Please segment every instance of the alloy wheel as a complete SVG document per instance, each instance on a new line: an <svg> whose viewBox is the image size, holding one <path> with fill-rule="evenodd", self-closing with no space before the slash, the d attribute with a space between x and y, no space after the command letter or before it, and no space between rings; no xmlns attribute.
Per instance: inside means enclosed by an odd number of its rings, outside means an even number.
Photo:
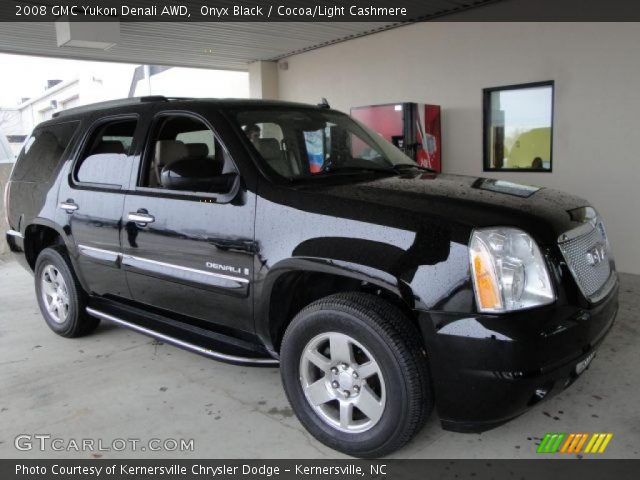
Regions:
<svg viewBox="0 0 640 480"><path fill-rule="evenodd" d="M312 408L324 422L343 432L360 433L373 428L380 420L384 411L386 400L385 382L379 364L370 352L356 340L348 335L336 332L327 332L316 336L310 340L303 350L300 361L300 382L306 398Z"/></svg>
<svg viewBox="0 0 640 480"><path fill-rule="evenodd" d="M53 265L49 264L42 270L41 279L41 287L42 297L47 310L54 322L61 324L65 322L69 313L69 295L66 283L60 271Z"/></svg>

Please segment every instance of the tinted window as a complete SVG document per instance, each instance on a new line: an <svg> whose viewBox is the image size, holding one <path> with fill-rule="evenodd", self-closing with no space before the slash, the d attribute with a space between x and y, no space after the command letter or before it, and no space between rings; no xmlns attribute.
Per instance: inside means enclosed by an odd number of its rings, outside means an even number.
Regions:
<svg viewBox="0 0 640 480"><path fill-rule="evenodd" d="M32 134L26 141L22 149L13 172L12 179L18 181L46 182L50 179L57 166L61 163L62 157L78 127L79 121L36 128Z"/></svg>
<svg viewBox="0 0 640 480"><path fill-rule="evenodd" d="M145 165L139 185L143 187L211 193L226 193L231 190L235 176L235 167L226 151L218 142L213 132L201 121L193 117L182 115L163 116L156 122L150 144L146 154Z"/></svg>
<svg viewBox="0 0 640 480"><path fill-rule="evenodd" d="M174 139L187 145L187 149L192 151L192 153L198 153L198 148L200 153L205 153L204 147L206 144L206 156L215 156L215 138L212 131L208 129L202 130L178 133Z"/></svg>
<svg viewBox="0 0 640 480"><path fill-rule="evenodd" d="M128 184L130 172L130 163L128 155L136 127L137 120L118 120L101 125L91 136L86 149L81 157L80 163L76 171L76 178L78 182L110 185L122 187Z"/></svg>
<svg viewBox="0 0 640 480"><path fill-rule="evenodd" d="M247 140L268 166L281 176L291 179L298 179L362 171L369 172L377 170L385 174L392 172L395 164L414 164L409 158L379 135L354 121L349 117L334 111L304 108L268 108L258 110L237 111L235 117L238 125L243 131Z"/></svg>

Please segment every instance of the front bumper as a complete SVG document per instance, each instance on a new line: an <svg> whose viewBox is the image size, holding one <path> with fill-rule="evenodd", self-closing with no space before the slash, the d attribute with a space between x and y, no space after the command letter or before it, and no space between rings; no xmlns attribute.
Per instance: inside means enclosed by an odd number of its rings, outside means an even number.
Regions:
<svg viewBox="0 0 640 480"><path fill-rule="evenodd" d="M438 412L444 429L468 432L479 432L495 427L521 414L540 401L568 387L580 375L576 371L577 364L593 354L612 326L618 309L618 281L606 297L588 310L573 306L551 306L504 315L458 314L439 312L419 312L419 322L426 343Z"/></svg>

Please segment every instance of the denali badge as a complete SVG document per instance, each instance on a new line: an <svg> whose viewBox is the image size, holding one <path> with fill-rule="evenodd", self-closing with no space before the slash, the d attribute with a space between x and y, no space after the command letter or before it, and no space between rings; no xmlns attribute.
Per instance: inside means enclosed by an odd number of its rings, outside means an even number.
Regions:
<svg viewBox="0 0 640 480"><path fill-rule="evenodd" d="M586 256L588 264L592 266L595 266L602 262L606 257L606 252L605 247L601 242L587 251Z"/></svg>
<svg viewBox="0 0 640 480"><path fill-rule="evenodd" d="M229 272L233 273L238 274L244 273L246 275L250 274L247 268L243 269L227 265L223 265L212 262L206 262L206 267L212 269Z"/></svg>

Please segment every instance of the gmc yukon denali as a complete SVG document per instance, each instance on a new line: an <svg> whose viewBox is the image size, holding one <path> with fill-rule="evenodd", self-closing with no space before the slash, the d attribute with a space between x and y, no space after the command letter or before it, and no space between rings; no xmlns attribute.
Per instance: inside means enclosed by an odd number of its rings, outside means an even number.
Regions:
<svg viewBox="0 0 640 480"><path fill-rule="evenodd" d="M617 315L618 280L603 221L588 202L565 193L493 179L438 174L421 167L375 133L325 104L317 106L271 101L182 99L142 96L63 111L35 128L20 154L5 192L9 246L34 276L37 301L48 327L65 338L94 332L100 320L113 322L210 357L235 364L279 366L285 393L300 421L319 442L356 457L379 457L402 447L417 433L435 407L444 429L476 433L502 424L570 385L588 366Z"/></svg>

